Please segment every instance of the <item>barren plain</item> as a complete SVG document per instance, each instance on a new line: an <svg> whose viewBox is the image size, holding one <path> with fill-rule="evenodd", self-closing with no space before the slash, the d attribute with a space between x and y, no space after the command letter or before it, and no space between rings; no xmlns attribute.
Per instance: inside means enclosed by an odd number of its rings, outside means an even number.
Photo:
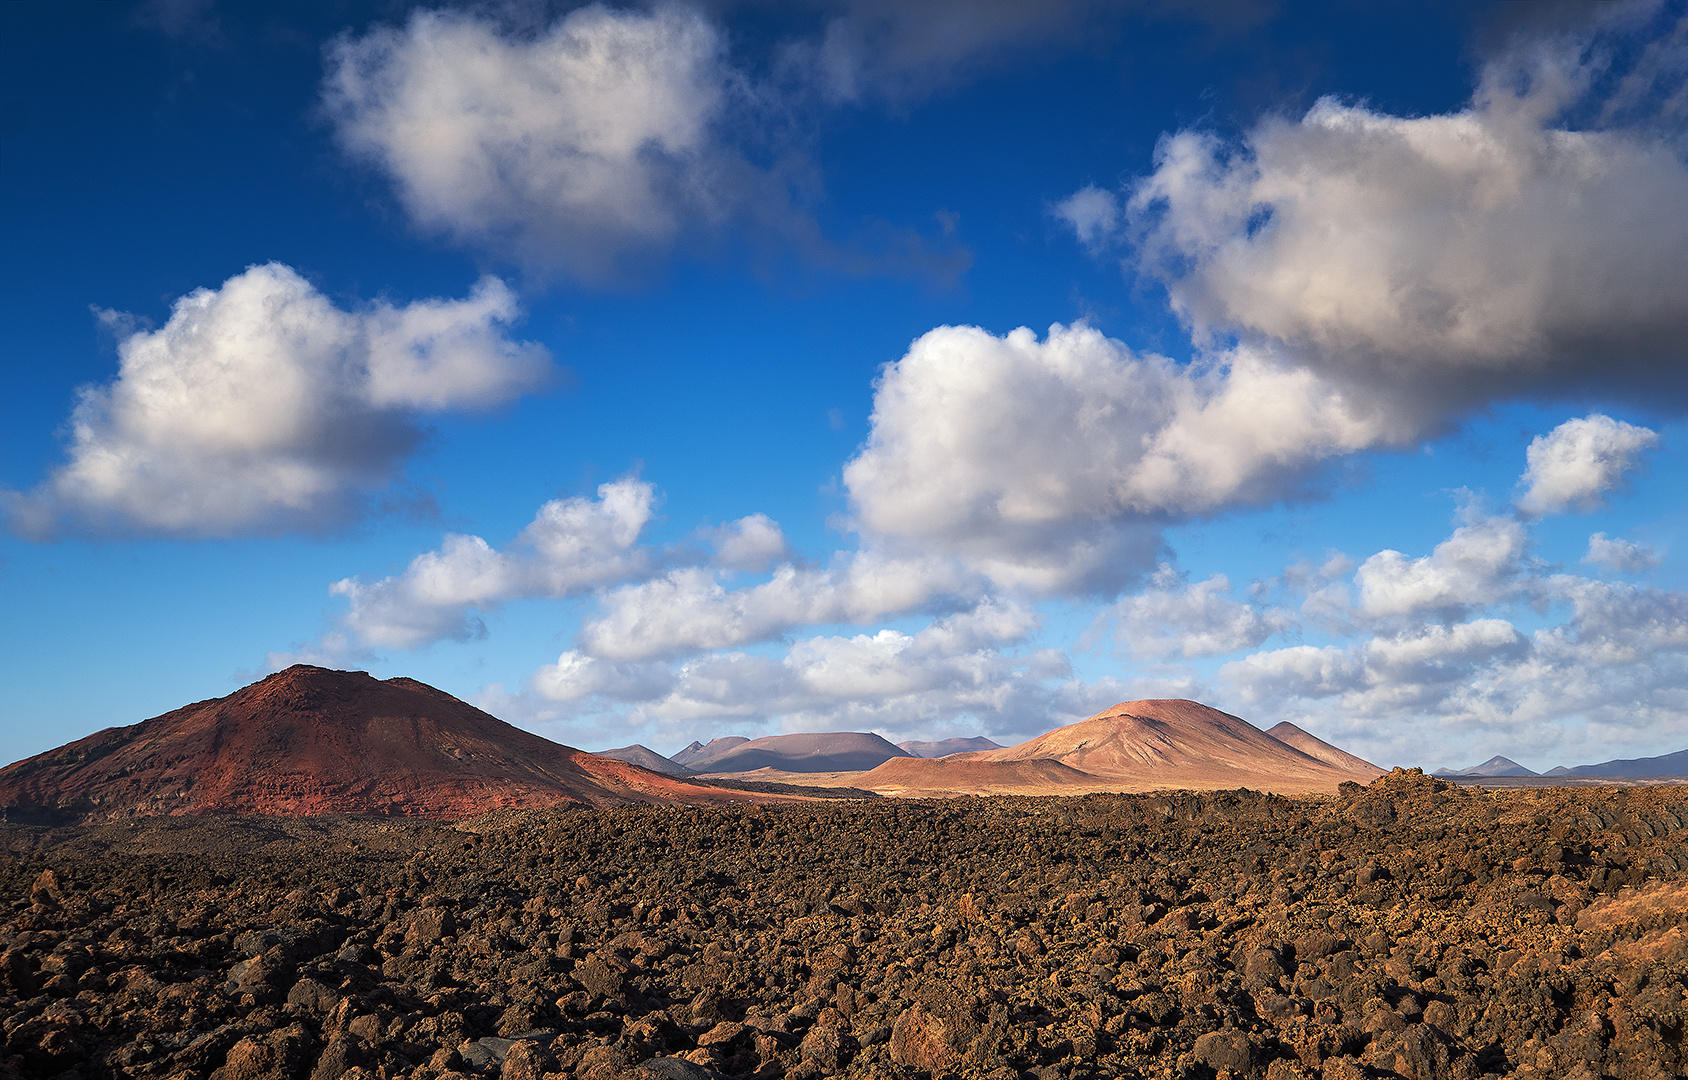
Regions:
<svg viewBox="0 0 1688 1080"><path fill-rule="evenodd" d="M1088 1080L1117 1077L1680 1077L1688 1002L1688 789L1674 787L1484 790L1399 771L1331 796L1298 800L1246 791L732 805L522 809L462 822L361 818L153 817L74 827L0 826L0 1076L153 1080L341 1080L818 1078Z"/></svg>

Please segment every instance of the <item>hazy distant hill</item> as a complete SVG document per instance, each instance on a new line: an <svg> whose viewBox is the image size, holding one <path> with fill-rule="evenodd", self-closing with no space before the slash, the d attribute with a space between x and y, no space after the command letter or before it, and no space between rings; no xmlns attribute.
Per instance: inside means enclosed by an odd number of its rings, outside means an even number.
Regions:
<svg viewBox="0 0 1688 1080"><path fill-rule="evenodd" d="M897 744L898 748L917 758L938 758L954 754L999 749L1001 745L986 737L981 736L970 738L952 738L934 742L918 741L909 741Z"/></svg>
<svg viewBox="0 0 1688 1080"><path fill-rule="evenodd" d="M738 740L718 752L712 752L718 744L728 744L728 740L716 739L692 757L674 757L688 768L700 773L746 772L764 768L801 773L869 770L891 759L912 756L877 735L858 732L832 732L771 736L753 740Z"/></svg>
<svg viewBox="0 0 1688 1080"><path fill-rule="evenodd" d="M672 762L691 769L700 761L723 754L733 748L749 742L749 738L734 736L714 738L707 744L694 741L686 747L669 758Z"/></svg>
<svg viewBox="0 0 1688 1080"><path fill-rule="evenodd" d="M1435 776L1474 777L1533 776L1541 775L1505 757L1495 756L1481 764L1458 770L1439 769L1434 772Z"/></svg>
<svg viewBox="0 0 1688 1080"><path fill-rule="evenodd" d="M1618 759L1597 764L1572 767L1559 767L1542 774L1548 776L1610 776L1630 778L1660 776L1688 776L1688 748L1681 751L1654 757L1634 759Z"/></svg>
<svg viewBox="0 0 1688 1080"><path fill-rule="evenodd" d="M671 760L640 744L633 744L626 747L592 752L597 756L630 763L665 775L682 776L692 775L692 770Z"/></svg>

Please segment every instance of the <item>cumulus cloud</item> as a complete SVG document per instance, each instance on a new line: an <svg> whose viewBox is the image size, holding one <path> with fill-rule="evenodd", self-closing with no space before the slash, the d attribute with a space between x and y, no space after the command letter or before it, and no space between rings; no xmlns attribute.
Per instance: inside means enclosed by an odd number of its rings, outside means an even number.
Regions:
<svg viewBox="0 0 1688 1080"><path fill-rule="evenodd" d="M1000 338L976 327L940 327L917 340L902 359L884 368L876 384L869 439L843 472L860 526L866 533L957 557L1001 586L1052 593L1112 590L1152 565L1160 549L1159 523L1275 499L1289 493L1330 457L1396 441L1403 433L1372 413L1354 409L1340 391L1257 350L1241 349L1211 361L1184 367L1162 357L1138 354L1087 326L1057 326L1041 341L1024 327Z"/></svg>
<svg viewBox="0 0 1688 1080"><path fill-rule="evenodd" d="M1619 538L1609 537L1603 532L1596 532L1590 536L1584 562L1622 573L1643 573L1657 567L1662 560L1657 550L1650 546Z"/></svg>
<svg viewBox="0 0 1688 1080"><path fill-rule="evenodd" d="M1678 144L1642 122L1570 125L1565 117L1586 115L1613 51L1582 40L1531 39L1489 62L1469 106L1455 113L1408 118L1325 97L1299 118L1264 118L1236 146L1208 133L1185 131L1162 139L1152 175L1130 189L1127 207L1134 268L1165 283L1174 308L1203 336L1227 333L1276 342L1304 363L1409 421L1429 425L1491 398L1594 386L1615 394L1683 393L1688 320L1688 214L1688 169ZM1629 70L1657 90L1679 89L1682 79L1657 66ZM1631 87L1631 98L1660 101Z"/></svg>
<svg viewBox="0 0 1688 1080"><path fill-rule="evenodd" d="M1163 564L1155 579L1156 588L1124 598L1108 612L1117 622L1116 637L1134 656L1149 658L1172 656L1187 658L1221 655L1257 646L1276 633L1293 625L1293 618L1286 612L1264 609L1229 598L1231 585L1227 575L1215 573L1206 581L1181 586L1170 566Z"/></svg>
<svg viewBox="0 0 1688 1080"><path fill-rule="evenodd" d="M1429 696L1469 680L1474 669L1503 657L1516 657L1528 652L1528 641L1505 619L1486 618L1451 626L1429 625L1391 636L1381 636L1353 646L1297 646L1257 653L1225 665L1219 674L1248 702L1284 697L1316 698L1372 692L1387 698L1395 710L1423 703Z"/></svg>
<svg viewBox="0 0 1688 1080"><path fill-rule="evenodd" d="M351 577L331 585L331 593L346 596L351 604L341 623L367 645L414 648L445 638L467 640L485 632L478 615L511 600L532 597L563 597L652 572L657 559L637 542L652 514L656 491L650 483L626 478L599 486L596 500L576 496L547 502L507 548L499 550L477 535L449 534L439 549L416 556L402 574L367 583Z"/></svg>
<svg viewBox="0 0 1688 1080"><path fill-rule="evenodd" d="M568 702L591 698L599 698L619 702L644 702L661 698L673 690L676 678L669 665L661 662L625 663L600 659L569 649L561 654L556 662L540 667L529 680L532 690L545 699L557 702Z"/></svg>
<svg viewBox="0 0 1688 1080"><path fill-rule="evenodd" d="M6 493L12 526L41 537L64 528L198 537L332 529L367 509L370 494L392 483L422 435L418 420L425 413L496 406L541 383L551 366L547 350L506 336L520 309L512 292L498 279L484 278L464 300L420 300L401 307L382 300L353 311L342 310L291 268L270 262L178 299L164 327L136 330L133 319L108 311L101 315L119 335L119 374L110 384L83 387L71 418L70 460L31 494Z"/></svg>
<svg viewBox="0 0 1688 1080"><path fill-rule="evenodd" d="M799 626L845 622L861 624L887 615L913 611L977 591L976 584L945 559L897 559L866 551L840 554L830 568L805 568L787 562L775 568L767 582L729 591L714 572L704 567L679 567L649 581L616 589L600 597L601 612L582 626L579 637L582 649L593 655L614 660L641 660L737 646L773 639Z"/></svg>
<svg viewBox="0 0 1688 1080"><path fill-rule="evenodd" d="M1587 511L1598 507L1607 493L1620 485L1625 475L1636 467L1641 453L1658 445L1657 433L1597 413L1587 417L1566 421L1547 435L1535 437L1526 449L1528 467L1519 482L1525 489L1515 502L1521 512L1538 516L1570 510Z"/></svg>
<svg viewBox="0 0 1688 1080"><path fill-rule="evenodd" d="M529 690L538 697L562 705L573 718L644 695L622 713L630 727L654 726L653 740L678 740L728 724L753 732L771 725L787 730L876 730L889 735L912 731L1041 732L1048 716L1075 702L1082 708L1101 696L1075 680L1063 655L1054 650L1013 651L1027 643L1039 624L1034 610L1001 601L986 601L972 609L942 617L912 634L890 628L851 636L817 636L796 641L780 656L721 651L675 664L603 660L572 650L536 673Z"/></svg>
<svg viewBox="0 0 1688 1080"><path fill-rule="evenodd" d="M1383 550L1365 560L1353 575L1359 591L1359 611L1368 616L1385 619L1426 615L1452 617L1516 594L1528 539L1523 524L1509 517L1484 516L1468 511L1473 520L1457 529L1429 555L1413 559L1396 550Z"/></svg>
<svg viewBox="0 0 1688 1080"><path fill-rule="evenodd" d="M1688 673L1688 594L1553 572L1548 565L1519 559L1525 545L1524 524L1510 517L1469 520L1431 554L1418 560L1383 551L1354 572L1363 610L1390 628L1380 634L1368 618L1334 620L1346 642L1267 649L1229 662L1219 668L1217 695L1261 727L1288 718L1376 760L1423 764L1427 745L1462 746L1471 761L1497 753L1536 760L1557 749L1566 764L1666 752L1688 737L1688 697L1681 688ZM1571 613L1528 634L1484 608L1527 598L1539 618L1568 607ZM1595 533L1590 548L1618 562L1631 556L1631 546ZM1303 574L1306 585L1319 587L1326 574Z"/></svg>
<svg viewBox="0 0 1688 1080"><path fill-rule="evenodd" d="M588 279L612 276L623 253L665 248L688 223L719 218L740 196L745 164L721 147L718 126L738 79L725 62L723 36L702 14L673 4L646 11L618 11L596 4L577 9L536 35L518 35L479 13L446 10L414 12L406 25L339 40L328 49L324 101L344 146L390 175L407 210L419 224L467 243L506 249L533 263L561 266Z"/></svg>
<svg viewBox="0 0 1688 1080"><path fill-rule="evenodd" d="M752 573L765 571L775 564L790 560L790 547L778 523L760 512L708 531L707 536L715 550L714 562L724 568Z"/></svg>

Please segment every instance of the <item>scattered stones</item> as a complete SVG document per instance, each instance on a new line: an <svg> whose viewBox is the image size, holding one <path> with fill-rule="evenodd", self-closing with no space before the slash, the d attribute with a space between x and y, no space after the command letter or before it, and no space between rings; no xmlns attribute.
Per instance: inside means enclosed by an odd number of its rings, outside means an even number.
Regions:
<svg viewBox="0 0 1688 1080"><path fill-rule="evenodd" d="M0 1078L179 1080L671 1080L1022 1080L1645 1077L1683 1075L1688 999L1688 792L1677 788L1475 790L1402 771L1336 797L1301 801L1243 792L738 806L501 811L454 826L404 819L159 818L67 830L0 825Z"/></svg>

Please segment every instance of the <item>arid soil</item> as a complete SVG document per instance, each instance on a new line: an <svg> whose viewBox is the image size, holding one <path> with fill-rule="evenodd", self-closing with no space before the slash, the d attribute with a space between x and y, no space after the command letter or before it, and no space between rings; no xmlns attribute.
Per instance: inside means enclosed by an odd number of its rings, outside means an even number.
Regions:
<svg viewBox="0 0 1688 1080"><path fill-rule="evenodd" d="M153 818L66 829L0 826L0 1075L215 1080L474 1077L675 1080L861 1077L1092 1080L1109 1077L1666 1077L1683 1075L1688 996L1688 789L1673 787L1483 791L1399 771L1325 799L1301 801L1248 792L791 804L506 811L464 823L338 818Z"/></svg>

